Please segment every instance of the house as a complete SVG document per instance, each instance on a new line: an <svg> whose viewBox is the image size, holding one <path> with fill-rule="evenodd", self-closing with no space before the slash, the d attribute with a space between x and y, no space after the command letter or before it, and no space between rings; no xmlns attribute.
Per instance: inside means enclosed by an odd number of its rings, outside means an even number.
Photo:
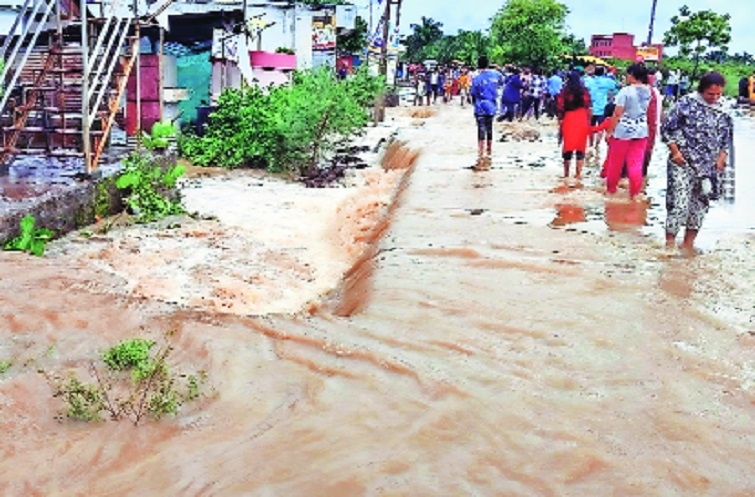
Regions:
<svg viewBox="0 0 755 497"><path fill-rule="evenodd" d="M611 35L593 35L591 39L591 44L589 50L590 55L601 58L613 58L623 60L634 61L641 57L646 61L661 62L663 51L663 44L646 45L636 46L633 34L627 33L615 33Z"/></svg>
<svg viewBox="0 0 755 497"><path fill-rule="evenodd" d="M150 129L156 121L169 119L177 125L197 120L200 111L214 104L224 88L236 88L244 84L264 86L286 82L292 70L336 65L336 30L354 28L356 9L353 5L310 6L288 1L208 0L138 0L131 2L87 2L75 0L0 0L0 24L3 28L0 56L6 63L0 79L6 90L0 95L0 126L4 146L0 150L0 163L6 163L21 153L85 157L88 171L94 169L116 130L131 136Z"/></svg>

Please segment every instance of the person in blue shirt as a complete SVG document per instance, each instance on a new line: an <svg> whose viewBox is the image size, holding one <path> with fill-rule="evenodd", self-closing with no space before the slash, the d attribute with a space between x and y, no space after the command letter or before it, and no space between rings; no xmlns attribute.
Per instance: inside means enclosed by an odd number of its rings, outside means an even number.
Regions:
<svg viewBox="0 0 755 497"><path fill-rule="evenodd" d="M501 114L499 121L507 120L512 123L521 106L522 95L525 85L521 78L519 70L515 69L513 73L506 80L501 103Z"/></svg>
<svg viewBox="0 0 755 497"><path fill-rule="evenodd" d="M617 91L617 84L615 80L605 75L605 67L598 65L595 69L594 76L585 80L585 85L590 93L592 104L592 126L600 126L606 118L605 113L605 109L608 104L608 99L609 93ZM590 147L600 143L602 136L602 132L591 134L590 141Z"/></svg>
<svg viewBox="0 0 755 497"><path fill-rule="evenodd" d="M479 74L474 78L472 83L471 94L474 104L474 112L477 123L478 133L479 157L484 158L486 151L488 158L492 153L493 127L493 122L497 109L497 103L498 89L504 84L502 75L497 71L489 69L489 59L485 56L481 56L478 61Z"/></svg>
<svg viewBox="0 0 755 497"><path fill-rule="evenodd" d="M560 75L558 70L553 70L547 82L546 112L553 119L556 115L556 99L563 89L564 81Z"/></svg>

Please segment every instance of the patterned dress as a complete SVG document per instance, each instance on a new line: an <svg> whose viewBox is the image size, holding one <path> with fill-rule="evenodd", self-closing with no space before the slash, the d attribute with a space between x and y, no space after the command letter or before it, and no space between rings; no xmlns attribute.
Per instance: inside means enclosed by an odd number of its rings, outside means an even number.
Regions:
<svg viewBox="0 0 755 497"><path fill-rule="evenodd" d="M665 143L676 143L687 163L682 166L676 164L669 158L668 169L667 208L668 214L666 228L668 234L676 235L682 227L691 230L700 230L709 208L710 200L718 199L724 189L724 183L733 183L733 164L731 150L733 139L733 120L720 104L711 105L706 102L699 93L695 92L680 99L677 105L670 110L665 117L661 129L662 138ZM722 175L715 166L721 151L729 153L730 161ZM706 195L704 184L706 179L710 180L712 187L712 193ZM724 191L728 198L732 191Z"/></svg>

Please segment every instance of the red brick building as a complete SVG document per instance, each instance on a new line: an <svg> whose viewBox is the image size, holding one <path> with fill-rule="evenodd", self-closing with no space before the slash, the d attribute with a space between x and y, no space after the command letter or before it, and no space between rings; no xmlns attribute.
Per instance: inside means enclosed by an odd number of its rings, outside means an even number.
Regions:
<svg viewBox="0 0 755 497"><path fill-rule="evenodd" d="M589 50L590 55L602 58L612 58L635 61L638 56L642 56L645 61L661 61L663 52L663 45L659 44L648 46L635 46L634 39L634 35L627 33L615 33L612 35L593 35L591 39L591 44Z"/></svg>

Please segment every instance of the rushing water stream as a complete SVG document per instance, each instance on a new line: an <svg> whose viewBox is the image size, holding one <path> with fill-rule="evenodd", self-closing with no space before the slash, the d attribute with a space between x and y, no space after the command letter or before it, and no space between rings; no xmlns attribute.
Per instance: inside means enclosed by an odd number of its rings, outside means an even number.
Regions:
<svg viewBox="0 0 755 497"><path fill-rule="evenodd" d="M676 258L662 251L663 153L658 151L649 190L650 206L603 198L595 165L582 186L563 182L552 129L541 143L498 143L490 171L473 173L475 146L469 111L450 110L401 134L424 153L369 270L355 271L350 299L363 300L350 318L330 316L246 318L130 299L108 291L110 278L88 266L57 268L45 261L5 254L0 260L1 350L30 365L28 371L0 381L0 425L5 436L0 448L0 491L1 495L434 496L654 496L681 495L742 496L755 495L755 404L751 291L755 280L755 262L751 255L755 178L747 163L755 132L748 121L738 123L738 205L717 208L700 240L705 252L695 259ZM48 385L32 370L79 362L139 329L177 329L178 357L208 371L216 394L175 420L142 425L56 423Z"/></svg>

